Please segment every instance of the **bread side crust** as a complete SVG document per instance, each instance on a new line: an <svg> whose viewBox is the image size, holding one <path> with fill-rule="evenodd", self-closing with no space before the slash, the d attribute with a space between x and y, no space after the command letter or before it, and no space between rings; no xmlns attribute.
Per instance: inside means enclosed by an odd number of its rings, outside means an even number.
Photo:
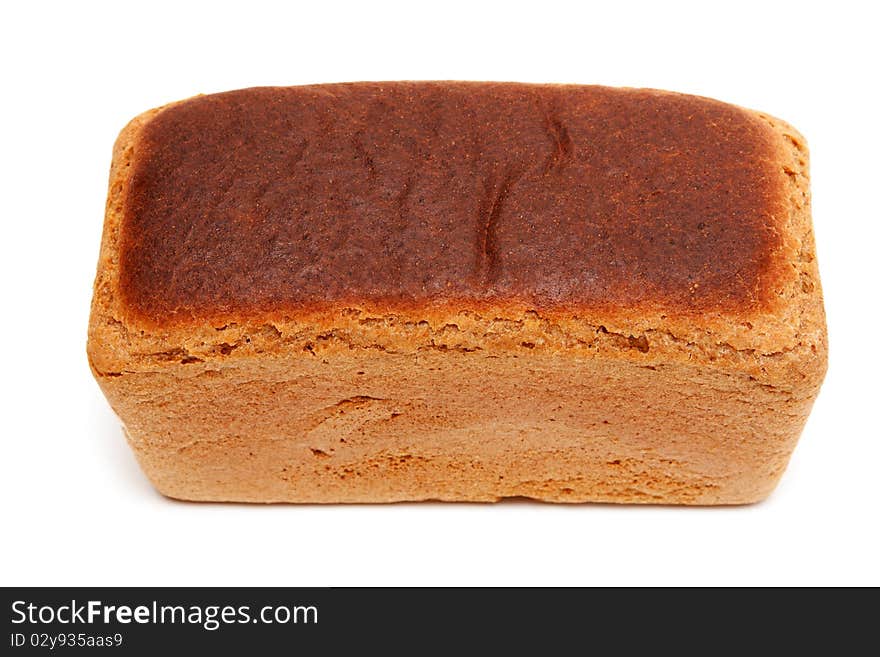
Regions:
<svg viewBox="0 0 880 657"><path fill-rule="evenodd" d="M133 365L137 358L139 338L146 341L150 340L146 333L135 331L135 335L131 335L121 312L118 289L119 257L119 230L125 210L124 206L126 191L129 185L138 137L144 125L166 106L146 111L132 119L120 132L114 144L109 179L109 184L100 249L89 320L87 351L90 365L96 376L119 375L126 364Z"/></svg>
<svg viewBox="0 0 880 657"><path fill-rule="evenodd" d="M355 351L294 363L280 359L249 358L219 370L192 368L118 377L108 389L108 398L126 420L128 440L146 474L164 495L185 500L314 503L369 503L414 500L495 501L512 496L557 502L605 502L663 504L743 504L761 500L771 492L785 468L810 404L789 394L697 365L645 366L596 356L560 359L545 353L519 359L516 354L488 355L477 352L431 352L415 355L378 352L366 356Z"/></svg>

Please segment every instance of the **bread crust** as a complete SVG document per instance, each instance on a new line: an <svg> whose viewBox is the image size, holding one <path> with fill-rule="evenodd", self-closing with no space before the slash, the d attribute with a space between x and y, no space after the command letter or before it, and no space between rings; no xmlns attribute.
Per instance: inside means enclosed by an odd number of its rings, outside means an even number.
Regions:
<svg viewBox="0 0 880 657"><path fill-rule="evenodd" d="M809 208L808 154L803 137L787 124L765 114L668 92L558 86L399 83L391 97L435 98L442 93L538 98L554 107L549 123L531 125L524 133L571 140L581 133L561 122L566 96L603 100L637 116L652 102L737 118L754 140L743 152L761 155L759 162L741 161L739 168L762 180L753 198L717 201L730 215L712 214L746 246L724 253L722 269L739 270L745 284L698 293L671 283L688 279L687 262L669 265L674 272L641 297L607 287L599 294L580 294L562 268L521 273L534 247L506 270L503 223L516 215L516 188L482 169L484 202L463 242L470 249L456 265L467 280L452 292L395 278L379 280L380 295L348 279L323 298L307 285L288 295L276 269L262 279L264 299L245 283L240 297L223 287L184 286L163 297L170 279L147 275L144 259L191 283L213 266L185 251L176 261L152 257L163 248L146 217L156 196L188 193L172 167L158 188L147 163L169 163L156 155L158 146L186 153L196 148L170 139L182 122L174 113L215 97L200 97L147 112L130 122L117 139L89 331L89 360L98 382L122 420L145 471L163 492L180 498L249 501L390 501L414 499L488 500L521 495L549 500L710 504L752 502L769 494L784 469L823 378L827 361L827 339ZM227 208L211 200L223 240L253 205L234 197ZM291 91L274 89L223 95L221 104L262 105ZM324 85L293 92L310 98L364 91L359 85ZM398 248L436 260L443 254L425 239L402 240ZM493 218L495 245L487 249L478 225ZM217 178L208 177L196 201L221 190ZM711 161L685 152L693 161L679 172L696 171ZM632 162L633 153L618 151L602 161ZM575 141L545 161L571 156ZM633 248L624 231L615 234L621 249ZM642 206L627 200L636 226ZM376 271L388 269L388 259L367 264ZM725 242L688 243L699 251ZM698 207L682 221L700 224ZM662 143L660 118L652 144ZM741 190L748 175L729 182ZM206 231L197 221L186 230Z"/></svg>

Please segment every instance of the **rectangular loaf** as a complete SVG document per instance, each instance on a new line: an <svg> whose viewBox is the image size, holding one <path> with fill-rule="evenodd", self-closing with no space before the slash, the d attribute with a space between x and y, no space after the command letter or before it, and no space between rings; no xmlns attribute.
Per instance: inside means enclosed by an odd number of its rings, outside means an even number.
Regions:
<svg viewBox="0 0 880 657"><path fill-rule="evenodd" d="M739 505L769 495L785 468L826 371L826 330L810 220L806 145L794 128L770 116L708 99L652 90L502 83L394 82L249 89L188 99L139 115L123 130L115 146L102 244L89 327L88 360L145 473L163 494L180 499L255 502L386 502L427 499L485 501L521 496L550 501Z"/></svg>

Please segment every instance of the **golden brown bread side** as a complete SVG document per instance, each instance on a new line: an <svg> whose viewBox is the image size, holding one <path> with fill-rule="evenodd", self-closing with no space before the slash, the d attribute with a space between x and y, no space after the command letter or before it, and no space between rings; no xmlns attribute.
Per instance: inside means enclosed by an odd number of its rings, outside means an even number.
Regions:
<svg viewBox="0 0 880 657"><path fill-rule="evenodd" d="M412 82L253 89L198 97L143 114L125 127L116 145L89 334L89 358L95 376L122 421L142 467L162 493L183 499L270 502L362 502L432 499L484 501L522 495L546 500L728 504L762 500L780 478L824 376L827 346L823 310L811 228L806 147L800 134L776 118L707 99L658 91L558 85Z"/></svg>

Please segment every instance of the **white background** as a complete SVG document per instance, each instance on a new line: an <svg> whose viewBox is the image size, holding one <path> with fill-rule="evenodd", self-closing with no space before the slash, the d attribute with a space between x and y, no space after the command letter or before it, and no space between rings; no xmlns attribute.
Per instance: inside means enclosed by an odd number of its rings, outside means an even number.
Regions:
<svg viewBox="0 0 880 657"><path fill-rule="evenodd" d="M4 386L0 431L3 538L0 542L0 585L187 585L542 584L880 584L878 529L880 446L878 426L878 173L878 17L867 3L657 3L623 7L624 3L446 2L385 5L371 1L345 6L322 1L281 4L156 2L52 5L3 3L0 11L2 215L3 346ZM111 145L126 120L150 107L193 95L248 86L387 79L458 79L573 82L664 88L708 96L773 113L803 131L811 146L815 226L830 331L831 363L824 387L782 484L767 502L753 507L722 509L567 507L514 501L497 505L288 506L200 505L168 501L155 493L139 471L115 419L89 372L85 354L87 319L102 223Z"/></svg>

